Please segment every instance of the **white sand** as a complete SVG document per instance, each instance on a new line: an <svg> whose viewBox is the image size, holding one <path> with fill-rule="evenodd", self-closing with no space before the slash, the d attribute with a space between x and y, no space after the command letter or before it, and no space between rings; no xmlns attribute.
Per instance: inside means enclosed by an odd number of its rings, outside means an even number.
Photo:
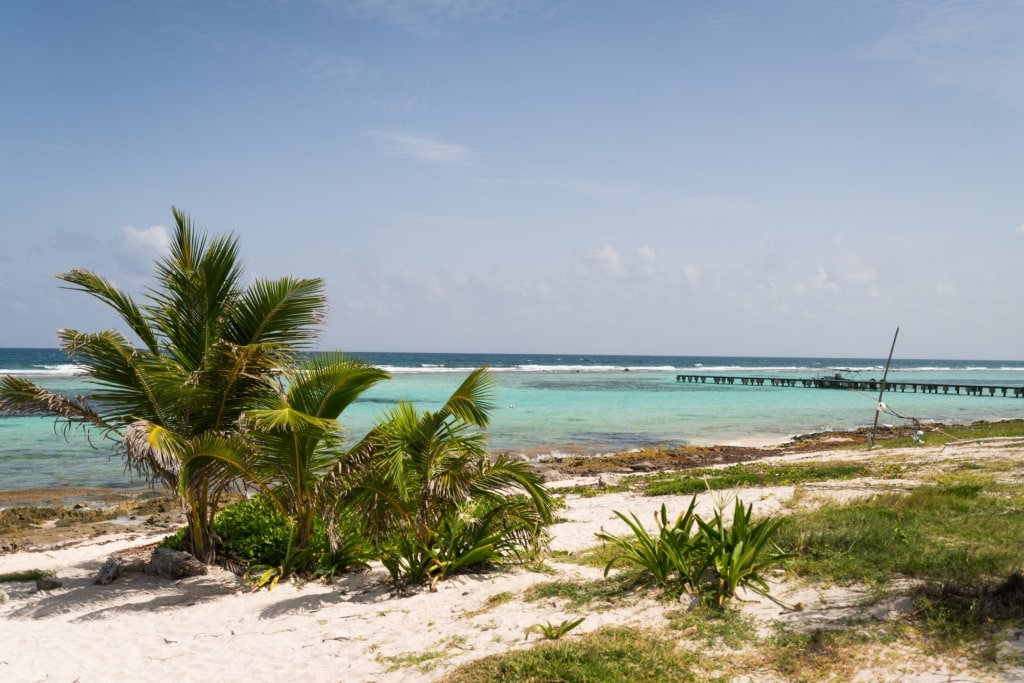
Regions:
<svg viewBox="0 0 1024 683"><path fill-rule="evenodd" d="M54 570L63 587L37 592L34 583L0 584L9 597L0 607L0 681L278 681L283 680L380 682L442 680L448 670L476 658L534 644L541 636L523 637L528 626L586 616L573 635L611 624L659 625L666 605L647 600L600 611L572 612L551 600L524 602L521 594L530 585L572 577L597 578L601 570L550 561L558 576L522 570L456 577L439 584L437 593L420 592L404 597L391 595L384 570L341 577L331 587L316 583L250 592L235 575L213 568L207 576L171 581L142 574L126 574L106 587L92 583L107 556L159 540L136 533L89 541L57 550L0 555L0 573L34 569ZM663 502L674 515L688 503L689 496L650 498L618 493L587 497L569 495L560 516L567 520L553 526L552 550L574 552L593 546L602 526L617 534L628 531L612 511L633 512L647 524ZM858 608L856 592L777 586L779 597L806 605L804 612L784 613L772 603L760 599L743 605L766 624L774 620L815 623L841 618ZM1007 680L961 671L961 663L885 654L883 668L865 670L861 680L956 681ZM774 512L794 494L792 486L742 491L742 496L760 515ZM909 481L866 481L804 487L824 497L869 493L881 486L907 486ZM914 458L942 460L950 455L936 449L914 449ZM488 598L508 591L515 599L488 609ZM705 494L699 510L708 514L715 501Z"/></svg>

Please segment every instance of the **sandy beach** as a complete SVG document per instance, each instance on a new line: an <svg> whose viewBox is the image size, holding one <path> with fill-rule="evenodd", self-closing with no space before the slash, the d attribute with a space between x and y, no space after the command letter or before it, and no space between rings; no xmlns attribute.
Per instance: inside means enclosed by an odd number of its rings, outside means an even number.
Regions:
<svg viewBox="0 0 1024 683"><path fill-rule="evenodd" d="M574 610L556 599L524 600L524 590L556 578L597 579L601 570L559 560L597 544L597 531L626 532L613 510L630 511L645 521L662 502L672 511L684 508L689 496L651 498L628 492L591 495L568 493L551 537L552 556L543 572L520 568L458 576L440 583L435 594L423 589L401 597L392 593L384 569L342 576L331 583L280 584L272 590L251 591L237 575L212 566L207 575L173 581L137 572L126 573L109 585L95 585L94 578L109 556L148 558L153 546L174 527L173 520L137 519L118 530L0 554L0 574L38 569L52 571L60 586L38 591L34 581L0 584L6 598L0 606L0 679L7 681L104 681L113 680L272 681L276 680L390 682L444 680L447 673L468 661L517 648L534 647L542 637L526 633L531 625L586 618L567 639L614 623L655 628L674 605L642 597L595 609ZM840 621L859 611L874 610L880 620L900 609L899 602L866 606L858 589L775 583L772 594L805 609L791 612L750 593L735 604L765 629L778 622L812 625ZM1024 680L1024 669L999 672L983 671L963 661L880 645L855 680L917 682ZM982 459L996 451L978 445L871 451L790 453L769 461L896 458L921 470L937 468L953 459ZM918 484L912 475L896 480L860 480L802 485L801 505L840 500ZM741 499L754 503L757 514L784 513L795 494L793 485L740 491ZM699 511L706 513L735 491L701 495ZM598 484L592 475L550 484L554 489ZM1023 454L1024 448L997 450L1000 456ZM781 680L767 674L733 680Z"/></svg>

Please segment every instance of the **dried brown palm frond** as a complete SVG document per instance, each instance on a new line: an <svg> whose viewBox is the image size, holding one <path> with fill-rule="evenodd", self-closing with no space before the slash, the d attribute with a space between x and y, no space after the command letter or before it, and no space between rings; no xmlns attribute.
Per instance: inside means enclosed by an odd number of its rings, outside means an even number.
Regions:
<svg viewBox="0 0 1024 683"><path fill-rule="evenodd" d="M106 430L115 429L101 415L91 408L86 398L81 396L70 397L41 388L25 378L9 375L0 378L0 414L22 416L54 416L65 423L65 431L79 424L96 427Z"/></svg>
<svg viewBox="0 0 1024 683"><path fill-rule="evenodd" d="M173 492L178 489L181 466L180 459L175 453L176 437L167 430L146 420L138 420L128 425L120 445L127 467L137 472L150 474L161 480Z"/></svg>

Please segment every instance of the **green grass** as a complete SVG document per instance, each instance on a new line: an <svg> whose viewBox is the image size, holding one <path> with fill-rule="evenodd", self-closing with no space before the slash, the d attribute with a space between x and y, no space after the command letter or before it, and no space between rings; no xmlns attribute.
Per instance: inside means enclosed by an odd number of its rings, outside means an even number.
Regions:
<svg viewBox="0 0 1024 683"><path fill-rule="evenodd" d="M863 464L832 463L794 464L780 464L753 463L736 465L721 469L702 468L685 472L674 472L655 475L646 480L644 492L648 496L691 494L707 491L741 487L757 487L781 485L792 485L815 481L840 480L862 477L869 475L869 468Z"/></svg>
<svg viewBox="0 0 1024 683"><path fill-rule="evenodd" d="M932 486L923 486L907 494L884 494L850 505L796 513L775 538L781 549L798 555L789 564L790 569L807 578L845 583L860 582L885 586L897 575L933 582L975 583L1007 576L1022 569L1024 561L1019 549L1024 545L1024 490L1019 486L991 483L969 478Z"/></svg>
<svg viewBox="0 0 1024 683"><path fill-rule="evenodd" d="M757 629L753 619L734 609L721 610L705 604L692 609L677 609L666 612L665 616L669 623L668 629L677 632L691 640L699 640L711 647L726 647L733 650L740 650L758 641Z"/></svg>
<svg viewBox="0 0 1024 683"><path fill-rule="evenodd" d="M564 601L568 609L595 608L617 601L621 603L633 594L644 578L642 570L630 570L619 571L607 578L588 581L553 581L536 584L526 589L523 597L526 602L533 602L547 599Z"/></svg>
<svg viewBox="0 0 1024 683"><path fill-rule="evenodd" d="M609 627L585 635L544 642L532 648L496 655L467 664L445 678L446 683L475 683L500 680L504 683L579 683L600 681L606 683L663 683L667 681L709 681L708 675L704 671L702 654L677 647L671 640L654 632L622 627Z"/></svg>
<svg viewBox="0 0 1024 683"><path fill-rule="evenodd" d="M484 659L459 668L444 680L459 683L501 679L505 683L588 681L728 680L737 675L757 678L767 672L779 680L806 681L846 680L869 668L893 666L892 652L952 657L976 671L1000 672L1024 664L1024 657L999 647L1024 621L1024 469L1018 459L995 454L990 458L960 462L952 459L939 462L941 470L915 468L914 463L868 465L875 477L887 467L911 479L929 481L907 493L881 493L856 503L796 511L774 538L783 550L796 554L786 562L788 574L812 585L846 584L871 587L876 598L900 589L913 600L908 612L890 619L854 618L826 629L802 630L779 623L771 635L759 635L753 621L735 609L717 610L702 604L691 610L673 607L669 593L638 589L642 573L629 569L598 581L551 581L526 590L526 600L557 599L581 615L611 606L622 606L639 595L666 598L663 625L647 629L607 628ZM768 480L822 477L826 466L803 465L795 476L793 469L783 470ZM607 562L609 549L597 547L573 557L575 561L599 567ZM980 439L1006 427L1001 424L969 430ZM901 588L904 577L914 581L914 588ZM737 467L711 472L735 474Z"/></svg>
<svg viewBox="0 0 1024 683"><path fill-rule="evenodd" d="M22 571L0 574L0 583L26 582L37 581L40 579L54 576L53 571L34 569Z"/></svg>
<svg viewBox="0 0 1024 683"><path fill-rule="evenodd" d="M993 438L1024 437L1024 420L1009 420L996 422L978 422L967 425L950 425L924 426L924 444L932 446L945 444L952 441L969 440L977 440ZM915 445L913 436L902 436L878 441L876 445L891 448L909 447Z"/></svg>

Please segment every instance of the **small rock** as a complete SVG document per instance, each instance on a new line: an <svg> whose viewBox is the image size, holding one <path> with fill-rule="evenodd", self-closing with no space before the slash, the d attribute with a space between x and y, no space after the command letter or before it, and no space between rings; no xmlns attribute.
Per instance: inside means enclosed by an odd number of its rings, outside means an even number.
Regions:
<svg viewBox="0 0 1024 683"><path fill-rule="evenodd" d="M119 577L122 569L122 561L117 556L109 556L94 581L96 585L107 585L111 583Z"/></svg>
<svg viewBox="0 0 1024 683"><path fill-rule="evenodd" d="M189 553L165 548L158 548L154 551L151 561L144 569L147 574L160 576L164 578L175 580L180 578L207 574L208 570L206 566Z"/></svg>
<svg viewBox="0 0 1024 683"><path fill-rule="evenodd" d="M146 562L141 558L134 558L129 562L121 566L122 573L134 572L133 573L143 572L146 566Z"/></svg>
<svg viewBox="0 0 1024 683"><path fill-rule="evenodd" d="M623 479L622 475L610 473L604 473L598 476L597 484L599 488L611 488L620 485Z"/></svg>
<svg viewBox="0 0 1024 683"><path fill-rule="evenodd" d="M0 605L5 604L8 600L8 596L6 592L2 591L0 591Z"/></svg>
<svg viewBox="0 0 1024 683"><path fill-rule="evenodd" d="M38 579L36 583L36 587L37 591L47 591L62 587L63 583L55 578L45 577L44 578Z"/></svg>

